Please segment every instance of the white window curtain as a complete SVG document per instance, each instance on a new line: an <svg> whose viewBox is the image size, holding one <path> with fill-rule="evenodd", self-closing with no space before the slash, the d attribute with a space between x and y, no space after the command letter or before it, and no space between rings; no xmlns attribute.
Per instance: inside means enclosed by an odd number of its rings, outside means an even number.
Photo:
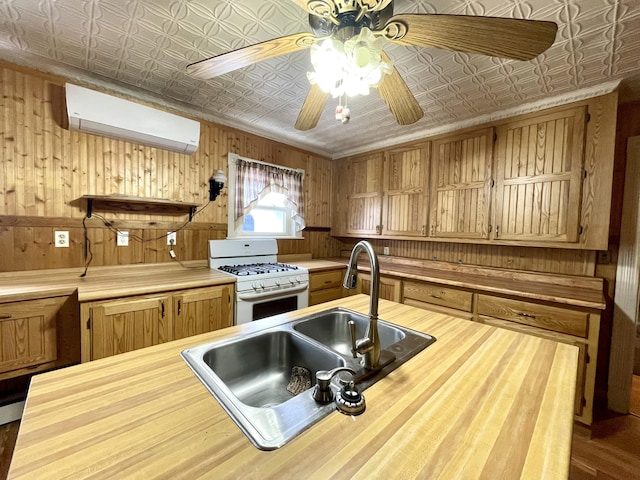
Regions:
<svg viewBox="0 0 640 480"><path fill-rule="evenodd" d="M289 169L259 162L245 160L238 158L236 162L236 192L235 223L237 228L241 226L243 222L242 217L248 213L258 202L262 198L270 192L277 192L283 194L286 198L286 204L290 211L297 231L303 230L305 226L304 222L303 171Z"/></svg>

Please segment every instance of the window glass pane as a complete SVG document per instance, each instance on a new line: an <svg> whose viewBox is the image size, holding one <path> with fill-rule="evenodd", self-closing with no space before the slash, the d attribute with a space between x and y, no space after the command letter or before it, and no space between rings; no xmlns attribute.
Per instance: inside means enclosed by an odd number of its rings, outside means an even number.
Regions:
<svg viewBox="0 0 640 480"><path fill-rule="evenodd" d="M266 233L287 233L288 215L288 211L285 209L262 207L255 207L249 214L245 215L242 230L243 232Z"/></svg>

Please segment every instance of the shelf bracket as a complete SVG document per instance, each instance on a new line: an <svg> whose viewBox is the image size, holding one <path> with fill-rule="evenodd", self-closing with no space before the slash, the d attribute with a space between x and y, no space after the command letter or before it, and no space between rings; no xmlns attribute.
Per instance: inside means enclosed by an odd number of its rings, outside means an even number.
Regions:
<svg viewBox="0 0 640 480"><path fill-rule="evenodd" d="M189 210L189 221L193 221L192 220L195 215L197 208L198 207L192 206Z"/></svg>
<svg viewBox="0 0 640 480"><path fill-rule="evenodd" d="M87 199L87 215L86 213L87 218L90 218L92 214L93 200L94 199L88 198Z"/></svg>

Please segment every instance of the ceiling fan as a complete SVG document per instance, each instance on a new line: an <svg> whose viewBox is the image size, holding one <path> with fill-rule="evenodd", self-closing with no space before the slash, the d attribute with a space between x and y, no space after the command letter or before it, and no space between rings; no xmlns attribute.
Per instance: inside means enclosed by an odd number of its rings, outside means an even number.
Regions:
<svg viewBox="0 0 640 480"><path fill-rule="evenodd" d="M405 14L393 15L393 0L291 0L309 13L309 24L314 34L300 33L284 36L235 50L187 65L188 74L203 79L209 79L274 57L312 48L312 63L314 53L328 45L344 56L350 41L351 55L359 59L367 58L358 65L368 67L370 58L382 73L371 86L376 88L399 125L409 125L419 120L424 114L417 101L388 57L382 50L373 48L382 39L395 44L435 48L519 60L530 60L543 52L553 44L558 29L554 22L494 17L436 14ZM297 130L309 130L316 126L331 92L316 82L310 73L311 86L295 125Z"/></svg>

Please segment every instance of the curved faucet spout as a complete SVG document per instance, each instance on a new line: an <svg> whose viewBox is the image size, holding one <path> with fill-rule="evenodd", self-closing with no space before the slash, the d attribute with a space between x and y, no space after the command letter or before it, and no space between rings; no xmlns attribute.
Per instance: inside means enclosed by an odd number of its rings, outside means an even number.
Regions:
<svg viewBox="0 0 640 480"><path fill-rule="evenodd" d="M378 305L380 276L378 258L370 243L366 241L360 241L354 247L352 251L343 284L346 289L354 289L357 285L357 258L362 251L366 252L369 259L371 272L370 291L370 297L369 326L364 338L354 341L354 356L357 352L364 355L364 367L368 369L375 369L379 368L380 354L380 340L378 330Z"/></svg>

